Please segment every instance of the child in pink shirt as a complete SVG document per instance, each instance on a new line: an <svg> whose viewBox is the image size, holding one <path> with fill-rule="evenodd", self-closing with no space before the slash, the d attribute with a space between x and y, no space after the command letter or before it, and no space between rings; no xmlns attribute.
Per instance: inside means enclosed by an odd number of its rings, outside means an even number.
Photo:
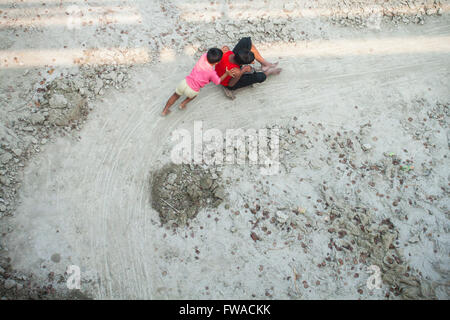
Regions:
<svg viewBox="0 0 450 320"><path fill-rule="evenodd" d="M180 109L184 109L189 102L197 96L201 88L208 84L211 81L217 85L221 83L226 78L229 76L234 77L234 72L227 70L220 78L213 67L222 59L222 50L215 48L210 48L207 53L203 54L194 67L189 75L183 80L179 84L174 93L167 102L162 114L164 116L171 112L169 108L178 100L181 95L185 95L186 99L180 104Z"/></svg>

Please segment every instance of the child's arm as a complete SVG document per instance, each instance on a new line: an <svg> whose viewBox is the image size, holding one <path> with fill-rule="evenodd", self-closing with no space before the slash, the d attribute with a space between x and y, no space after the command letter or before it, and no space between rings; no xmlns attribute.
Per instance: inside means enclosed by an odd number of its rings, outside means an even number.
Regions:
<svg viewBox="0 0 450 320"><path fill-rule="evenodd" d="M224 81L228 76L231 76L233 79L239 71L238 72L237 68L232 68L234 69L228 70L226 67L226 71L220 78L220 83Z"/></svg>
<svg viewBox="0 0 450 320"><path fill-rule="evenodd" d="M246 66L241 69L237 71L236 70L236 75L231 79L228 85L230 87L234 86L239 80L244 73L252 71L250 66ZM232 70L239 69L237 68L233 68Z"/></svg>
<svg viewBox="0 0 450 320"><path fill-rule="evenodd" d="M218 85L224 81L228 76L231 76L233 78L235 77L238 72L239 74L239 70L238 68L234 68L230 70L229 71L226 67L226 71L220 78L214 70L214 72L211 76L210 80L215 84Z"/></svg>

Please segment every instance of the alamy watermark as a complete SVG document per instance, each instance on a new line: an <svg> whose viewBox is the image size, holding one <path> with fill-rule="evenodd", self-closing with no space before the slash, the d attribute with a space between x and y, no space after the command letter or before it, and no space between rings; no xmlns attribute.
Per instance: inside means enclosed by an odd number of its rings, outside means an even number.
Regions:
<svg viewBox="0 0 450 320"><path fill-rule="evenodd" d="M66 24L68 29L71 30L76 29L80 29L82 24L81 18L84 14L82 9L76 5L70 5L66 10L66 14L68 15L68 19Z"/></svg>
<svg viewBox="0 0 450 320"><path fill-rule="evenodd" d="M217 166L227 164L235 164L242 165L247 164L259 166L261 174L266 175L273 175L278 173L280 165L279 156L279 128L266 129L266 128L256 130L252 128L246 130L242 129L226 129L225 132L215 128L203 130L203 121L195 121L194 124L193 136L187 129L177 129L172 134L172 142L178 141L171 153L171 159L174 164L195 164L200 165L205 164L209 166Z"/></svg>
<svg viewBox="0 0 450 320"><path fill-rule="evenodd" d="M369 270L371 274L367 280L366 285L369 290L377 289L381 289L382 285L381 273L380 268L376 265L372 265L368 267L368 272Z"/></svg>
<svg viewBox="0 0 450 320"><path fill-rule="evenodd" d="M81 274L80 267L76 265L71 265L67 267L67 271L66 272L69 276L66 282L66 284L67 288L71 290L75 289L80 290L81 286Z"/></svg>
<svg viewBox="0 0 450 320"><path fill-rule="evenodd" d="M374 6L370 6L366 9L369 13L366 24L369 29L377 30L381 30L381 26L383 15L383 9L382 7L377 5L372 5Z"/></svg>

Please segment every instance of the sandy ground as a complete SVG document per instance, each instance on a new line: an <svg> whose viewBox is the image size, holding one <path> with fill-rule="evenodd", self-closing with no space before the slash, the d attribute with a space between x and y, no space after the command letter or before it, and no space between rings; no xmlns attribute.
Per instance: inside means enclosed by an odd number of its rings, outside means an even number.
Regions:
<svg viewBox="0 0 450 320"><path fill-rule="evenodd" d="M56 68L55 74L80 69L70 66L83 48L132 48L133 57L122 54L116 58L131 65L126 88L109 88L89 100L90 113L79 128L64 136L54 133L17 170L17 203L2 219L2 255L10 257L12 268L46 283L50 274L63 277L68 265L81 267L82 291L97 299L376 299L397 298L391 282L385 280L382 288L370 290L366 287L369 266L384 258L372 254L372 262L359 259L361 234L344 236L356 249L341 251L328 245L338 236L330 232L332 210L364 208L368 218L377 227L387 218L395 227L395 246L407 272L426 284L414 297L448 299L449 262L448 209L449 148L448 118L450 71L450 21L444 0L441 15L424 15L425 23L397 23L384 19L379 25L333 24L329 17L342 18L342 9L334 2L310 2L255 1L232 2L158 2L154 7L143 1L111 1L101 6L120 6L133 13L119 15L119 21L71 30L57 17L46 24L32 21L27 32L17 25L0 31L11 47L1 49L0 56L10 58L9 62L0 61L3 90L9 84L23 92L35 87L49 69ZM203 121L204 129L258 129L273 125L300 130L293 135L283 132L284 138L295 140L283 148L283 166L278 174L264 177L258 169L247 165L229 165L221 168L228 198L216 209L203 209L187 227L161 226L157 212L151 208L150 189L151 172L170 162L171 132L182 127L192 132L194 121ZM163 105L179 81L189 72L203 48L225 44L232 46L241 35L251 35L266 59L280 61L283 72L260 85L238 91L236 100L227 100L220 88L210 85L182 112L175 107L166 119L160 116ZM279 19L288 31L269 35L257 24L232 32L219 33L209 25L218 11L226 13L218 21L245 21L264 12L269 20ZM26 98L12 95L8 104L2 104L4 123L27 112L21 109L13 112L31 97L32 92ZM389 164L391 152L404 164L408 159L415 169L405 172ZM202 29L197 34L158 36L178 27ZM15 10L25 10L30 21L35 1L25 1ZM331 146L334 137L352 145L338 150ZM326 204L325 184L335 197L336 202ZM349 8L364 8L370 1L350 2ZM62 6L47 0L49 9L64 10L69 4ZM80 7L101 7L88 2L71 1ZM139 20L137 26L129 22L135 14ZM250 211L257 203L262 208L256 213ZM3 1L1 7L4 12L11 2ZM14 54L24 63L14 65ZM64 283L53 284L56 289L64 289ZM100 52L99 56L108 62L108 55ZM370 150L362 151L363 144L369 144ZM260 240L252 240L251 233L256 233ZM371 170L369 166L378 166L384 170ZM265 209L269 215L267 220L261 215ZM336 14L327 13L331 7Z"/></svg>

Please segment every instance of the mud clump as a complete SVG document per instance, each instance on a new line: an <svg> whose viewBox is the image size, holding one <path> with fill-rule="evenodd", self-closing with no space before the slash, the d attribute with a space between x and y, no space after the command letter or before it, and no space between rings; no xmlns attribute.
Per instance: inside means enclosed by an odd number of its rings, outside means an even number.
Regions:
<svg viewBox="0 0 450 320"><path fill-rule="evenodd" d="M70 91L65 92L61 89L61 85L66 83L62 81L52 83L49 87L49 92L44 96L49 103L43 107L48 107L48 111L47 113L49 122L59 126L69 126L72 122L87 117L87 100L81 96L78 92Z"/></svg>
<svg viewBox="0 0 450 320"><path fill-rule="evenodd" d="M218 207L225 197L225 191L221 184L220 173L213 169L205 169L200 166L183 164L181 165L170 164L152 173L151 179L151 196L152 206L159 214L162 224L166 224L178 226L182 226L195 217L202 208L211 207Z"/></svg>
<svg viewBox="0 0 450 320"><path fill-rule="evenodd" d="M95 100L97 96L102 96L108 88L113 87L117 89L123 88L126 83L127 75L126 77L127 68L123 66L97 66L93 67L81 67L78 73L68 75L65 77L58 78L39 90L43 94L39 102L40 105L45 112L41 114L42 122L46 119L49 124L53 124L59 126L68 126L74 124L80 125L82 121L86 119L89 109L88 102Z"/></svg>

